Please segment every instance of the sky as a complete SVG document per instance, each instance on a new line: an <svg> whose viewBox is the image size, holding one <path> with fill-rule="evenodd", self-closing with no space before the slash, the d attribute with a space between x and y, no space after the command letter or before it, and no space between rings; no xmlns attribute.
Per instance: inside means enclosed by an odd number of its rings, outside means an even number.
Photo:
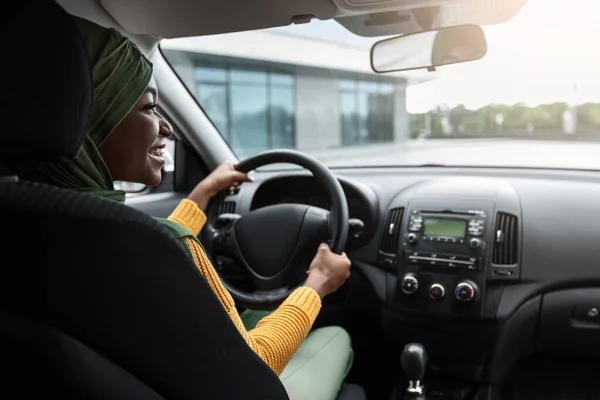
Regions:
<svg viewBox="0 0 600 400"><path fill-rule="evenodd" d="M488 45L488 54L479 61L442 67L437 71L435 80L409 87L407 91L407 108L410 113L423 112L437 106L451 106L463 104L472 110L491 103L512 104L519 102L532 105L563 101L575 104L591 101L600 101L600 0L528 0L516 16L501 24L483 27ZM356 36L334 21L314 21L307 25L276 28L289 33L317 37L327 37L332 40L368 49L377 39Z"/></svg>

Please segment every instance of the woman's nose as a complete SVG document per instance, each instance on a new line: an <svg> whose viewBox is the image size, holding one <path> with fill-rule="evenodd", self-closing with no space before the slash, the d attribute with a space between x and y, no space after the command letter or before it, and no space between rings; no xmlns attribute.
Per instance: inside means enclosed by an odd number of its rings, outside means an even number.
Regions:
<svg viewBox="0 0 600 400"><path fill-rule="evenodd" d="M163 117L161 115L161 120L160 125L161 129L160 130L160 134L166 137L170 137L173 133L173 129L171 124Z"/></svg>

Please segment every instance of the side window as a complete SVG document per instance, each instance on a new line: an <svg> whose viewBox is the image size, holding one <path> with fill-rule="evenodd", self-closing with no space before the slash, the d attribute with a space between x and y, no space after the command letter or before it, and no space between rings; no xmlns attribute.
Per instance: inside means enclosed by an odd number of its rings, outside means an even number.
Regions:
<svg viewBox="0 0 600 400"><path fill-rule="evenodd" d="M117 181L114 182L114 188L117 190L122 190L126 192L128 197L136 197L152 193L169 192L173 190L174 186L175 158L176 137L175 133L170 137L168 138L164 152L165 164L162 170L162 179L160 184L156 187L150 188L143 184L133 182Z"/></svg>

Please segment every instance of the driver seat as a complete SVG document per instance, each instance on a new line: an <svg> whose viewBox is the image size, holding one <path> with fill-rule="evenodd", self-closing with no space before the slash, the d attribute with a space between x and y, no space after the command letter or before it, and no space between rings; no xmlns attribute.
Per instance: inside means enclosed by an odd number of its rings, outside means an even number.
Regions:
<svg viewBox="0 0 600 400"><path fill-rule="evenodd" d="M285 389L271 369L248 347L192 261L163 227L151 217L119 203L42 184L22 182L4 166L0 172L0 220L6 232L0 248L5 255L12 254L16 261L11 263L4 259L0 283L0 360L3 391L17 393L19 398L46 398L58 394L62 398L111 399L289 399ZM2 36L7 39L2 51L11 62L3 62L4 89L2 109L5 119L0 141L0 161L39 160L76 156L93 107L93 87L90 67L84 45L77 29L66 12L52 0L21 1L14 15L3 15Z"/></svg>
<svg viewBox="0 0 600 400"><path fill-rule="evenodd" d="M20 181L3 163L8 160L49 160L76 156L91 113L93 98L91 71L83 43L76 28L64 10L52 0L31 0L18 3L16 12L4 14L0 20L2 36L8 38L2 50L12 62L2 63L5 79L2 107L5 119L0 141L0 221L7 232L0 248L5 255L12 254L16 261L9 263L5 257L0 283L0 365L4 372L0 381L5 392L19 393L18 398L51 397L98 399L289 399L288 395L277 376L247 345L192 261L163 227L148 215L116 202L46 185ZM42 36L45 43L41 47L37 41Z"/></svg>

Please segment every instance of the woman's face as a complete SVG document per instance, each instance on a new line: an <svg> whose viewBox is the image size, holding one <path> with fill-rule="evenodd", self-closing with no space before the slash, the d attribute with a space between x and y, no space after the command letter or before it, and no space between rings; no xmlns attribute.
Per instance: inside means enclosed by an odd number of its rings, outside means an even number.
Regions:
<svg viewBox="0 0 600 400"><path fill-rule="evenodd" d="M154 79L152 79L146 91L128 114L114 130L106 141L101 145L100 152L114 180L133 182L144 184L151 187L159 184L161 180L161 170L165 162L163 152L166 145L166 138L172 135L172 126L157 112L158 92Z"/></svg>

